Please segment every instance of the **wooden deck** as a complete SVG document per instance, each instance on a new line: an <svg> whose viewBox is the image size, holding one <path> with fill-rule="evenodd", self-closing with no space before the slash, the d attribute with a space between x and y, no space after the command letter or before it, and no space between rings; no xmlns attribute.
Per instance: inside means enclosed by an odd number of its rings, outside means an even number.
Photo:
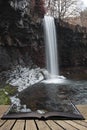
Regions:
<svg viewBox="0 0 87 130"><path fill-rule="evenodd" d="M0 130L87 130L87 105L78 105L77 107L80 111L84 117L86 119L84 120L49 120L45 121L33 120L1 120L0 118ZM7 110L8 106L1 105L0 108L0 117L2 117L3 113Z"/></svg>

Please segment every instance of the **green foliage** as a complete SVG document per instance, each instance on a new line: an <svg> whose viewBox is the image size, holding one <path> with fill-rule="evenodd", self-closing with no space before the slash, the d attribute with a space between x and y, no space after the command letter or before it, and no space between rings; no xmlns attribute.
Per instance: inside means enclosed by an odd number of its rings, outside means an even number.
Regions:
<svg viewBox="0 0 87 130"><path fill-rule="evenodd" d="M2 88L0 91L0 105L7 105L11 104L10 98L9 98L7 94L5 94L5 92Z"/></svg>
<svg viewBox="0 0 87 130"><path fill-rule="evenodd" d="M4 90L9 94L7 95L12 96L15 95L17 92L17 87L12 86L8 84L4 87Z"/></svg>
<svg viewBox="0 0 87 130"><path fill-rule="evenodd" d="M4 85L6 86L2 86L4 87L0 89L0 105L7 105L11 104L10 96L14 96L17 92L17 87L14 87L8 84Z"/></svg>

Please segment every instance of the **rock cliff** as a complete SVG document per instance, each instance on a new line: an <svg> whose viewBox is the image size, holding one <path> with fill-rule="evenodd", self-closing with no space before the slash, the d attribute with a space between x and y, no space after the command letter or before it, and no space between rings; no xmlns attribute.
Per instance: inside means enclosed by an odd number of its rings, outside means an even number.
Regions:
<svg viewBox="0 0 87 130"><path fill-rule="evenodd" d="M20 64L21 65L26 66L30 65L35 64L41 67L45 67L45 48L44 37L42 20L44 19L35 17L33 17L30 15L29 14L29 0L14 0L16 1L11 0L5 1L6 0L1 0L0 3L0 71L3 70L9 69L16 65ZM59 24L58 19L55 19L58 43L59 57L59 61L60 67L77 66L87 66L87 29L78 25L74 26L69 24L62 21ZM27 8L28 6L28 10Z"/></svg>

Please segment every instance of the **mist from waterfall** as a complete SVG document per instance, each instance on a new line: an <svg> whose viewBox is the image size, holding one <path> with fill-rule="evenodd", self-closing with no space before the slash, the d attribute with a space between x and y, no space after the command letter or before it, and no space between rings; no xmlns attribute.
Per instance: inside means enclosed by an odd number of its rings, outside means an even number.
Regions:
<svg viewBox="0 0 87 130"><path fill-rule="evenodd" d="M54 18L50 16L44 16L44 33L45 37L44 40L45 38L46 50L46 58L47 70L51 75L56 76L57 75L58 77L59 73L58 60L57 44L56 31L55 25Z"/></svg>

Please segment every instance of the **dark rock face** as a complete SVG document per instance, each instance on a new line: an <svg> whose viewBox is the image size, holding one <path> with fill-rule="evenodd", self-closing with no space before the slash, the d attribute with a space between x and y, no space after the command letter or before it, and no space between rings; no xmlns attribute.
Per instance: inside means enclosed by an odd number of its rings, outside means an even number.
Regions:
<svg viewBox="0 0 87 130"><path fill-rule="evenodd" d="M8 69L8 66L9 68L11 61L10 63L10 58L8 54L9 53L7 53L5 48L0 47L0 68L3 69Z"/></svg>
<svg viewBox="0 0 87 130"><path fill-rule="evenodd" d="M59 26L58 21L56 24L57 28L57 32L58 44L59 56L59 60L60 66L66 66L64 67L75 66L73 67L80 66L87 66L87 28L80 27L79 25L75 26L71 25L67 23L62 22L62 24L61 22Z"/></svg>
<svg viewBox="0 0 87 130"><path fill-rule="evenodd" d="M32 48L29 46L25 47L21 47L5 46L0 46L0 71L11 69L16 66L19 65L28 67L32 67L31 68L35 65L37 65L41 67L44 67L45 62L43 61L45 61L44 57L45 59L44 53L44 49L42 48L36 49L38 48Z"/></svg>
<svg viewBox="0 0 87 130"><path fill-rule="evenodd" d="M0 70L7 69L15 65L21 64L22 65L26 65L30 64L30 61L29 61L32 57L33 62L38 65L40 66L44 66L43 58L44 56L43 42L43 30L40 17L38 20L34 21L28 13L29 11L29 0L6 0L8 1L2 0L0 3L0 46L1 44L0 51ZM40 60L41 59L43 60Z"/></svg>
<svg viewBox="0 0 87 130"><path fill-rule="evenodd" d="M25 0L19 0L21 1L17 0L18 1L14 0L16 1L10 0L11 1L7 0L8 1L3 0L2 2L1 0L0 7L0 34L1 44L4 45L17 45L21 44L21 41L19 40L23 40L18 37L24 37L23 34L22 35L21 34L21 30L22 32L22 33L25 32L26 32L28 36L28 32L27 30L29 27L27 24L24 28L24 24L26 24L27 23L26 18L26 13L25 13L27 1L26 3ZM25 39L27 39L26 36ZM28 26L27 28L25 27ZM16 33L19 32L20 32L20 33Z"/></svg>
<svg viewBox="0 0 87 130"><path fill-rule="evenodd" d="M21 47L20 49L15 47L11 47L7 46L9 47L0 47L0 71L1 71L5 70L10 69L15 66L18 65L25 65L29 66L29 64L31 61L30 56L29 58L29 53L28 55L26 51L24 55L22 48L21 50Z"/></svg>
<svg viewBox="0 0 87 130"><path fill-rule="evenodd" d="M39 34L42 32L38 30L41 30L41 23L39 18L39 20L34 22L31 17L32 16L28 15L29 8L28 4L29 6L29 1L23 0L18 0L12 1L14 0L6 1L5 0L0 3L0 43L1 45L18 46L27 46L34 42L32 41L37 41L39 37ZM39 43L41 40L40 38L40 40ZM39 23L39 27L38 25Z"/></svg>

